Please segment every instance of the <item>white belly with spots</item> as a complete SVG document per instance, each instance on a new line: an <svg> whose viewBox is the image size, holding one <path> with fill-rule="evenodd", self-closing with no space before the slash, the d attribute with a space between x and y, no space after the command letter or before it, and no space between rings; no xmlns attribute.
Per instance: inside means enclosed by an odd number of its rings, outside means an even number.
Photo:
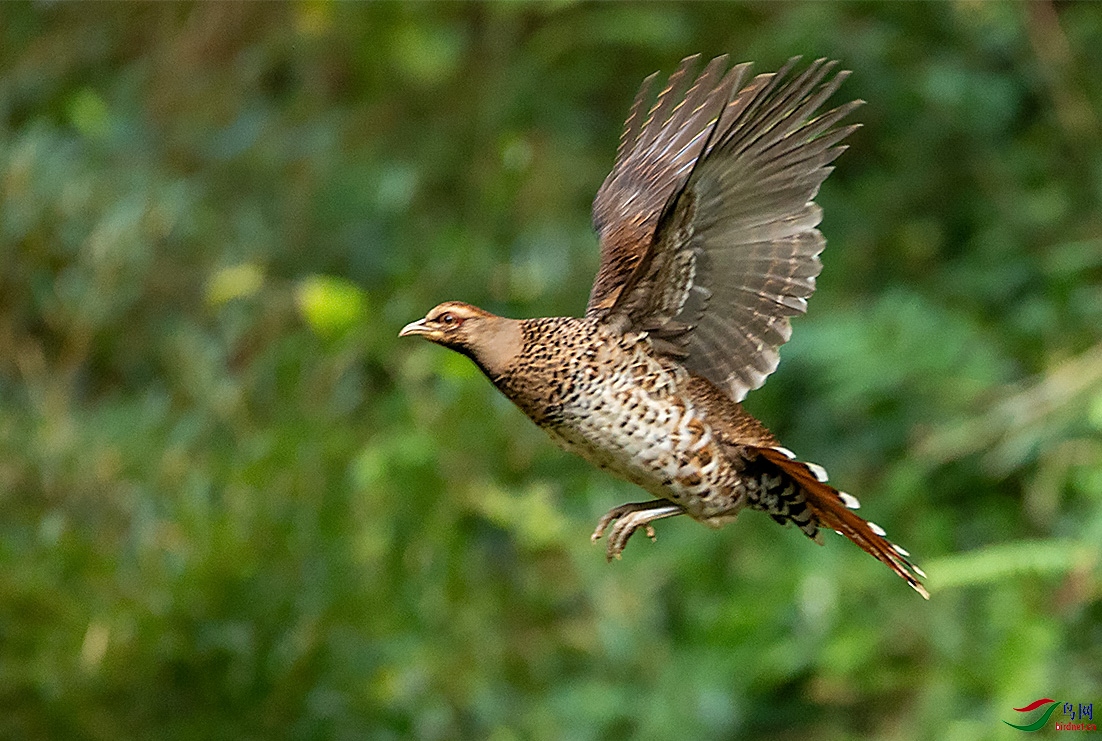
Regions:
<svg viewBox="0 0 1102 741"><path fill-rule="evenodd" d="M654 495L680 504L693 516L702 518L737 507L741 498L733 491L737 476L723 456L710 427L695 408L677 389L686 380L642 353L635 353L622 363L605 365L606 377L579 379L579 395L562 409L562 422L548 431L562 446L598 466L626 478Z"/></svg>

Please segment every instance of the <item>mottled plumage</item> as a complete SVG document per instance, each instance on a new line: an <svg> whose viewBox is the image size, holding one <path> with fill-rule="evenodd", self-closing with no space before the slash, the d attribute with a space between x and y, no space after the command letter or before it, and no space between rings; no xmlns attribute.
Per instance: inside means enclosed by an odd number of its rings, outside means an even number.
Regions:
<svg viewBox="0 0 1102 741"><path fill-rule="evenodd" d="M824 239L816 228L822 216L813 199L852 127L836 125L859 101L822 113L817 111L849 73L831 74L836 63L819 60L793 76L794 59L779 72L746 80L749 64L726 70L726 58L716 58L692 81L695 57L684 60L644 117L652 76L645 81L631 109L615 162L594 203L594 223L601 242L601 262L584 318L506 319L461 302L445 302L402 330L401 335L419 335L468 355L503 393L564 448L648 491L656 499L614 508L599 521L593 539L609 530L607 556L618 557L632 534L641 527L653 537L653 520L683 514L715 527L734 520L742 509L757 509L821 542L820 528L835 529L887 565L926 597L907 552L885 540L883 530L856 515L857 499L828 485L823 468L799 461L739 404L746 392L761 385L779 362L778 347L790 337L789 317L803 312L820 270Z"/></svg>

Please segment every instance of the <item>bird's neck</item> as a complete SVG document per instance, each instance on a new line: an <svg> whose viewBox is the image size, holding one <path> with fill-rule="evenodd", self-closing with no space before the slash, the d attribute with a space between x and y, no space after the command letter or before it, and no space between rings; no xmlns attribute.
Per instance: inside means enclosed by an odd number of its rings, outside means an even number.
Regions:
<svg viewBox="0 0 1102 741"><path fill-rule="evenodd" d="M485 359L472 356L494 384L525 413L539 424L544 424L550 417L554 417L573 384L578 364L588 352L595 339L595 327L593 321L568 317L551 317L523 320L517 323L520 337L516 353L496 364L487 363Z"/></svg>
<svg viewBox="0 0 1102 741"><path fill-rule="evenodd" d="M495 316L481 331L477 341L454 349L469 357L489 379L495 382L512 367L523 350L525 342L525 335L523 329L523 321Z"/></svg>

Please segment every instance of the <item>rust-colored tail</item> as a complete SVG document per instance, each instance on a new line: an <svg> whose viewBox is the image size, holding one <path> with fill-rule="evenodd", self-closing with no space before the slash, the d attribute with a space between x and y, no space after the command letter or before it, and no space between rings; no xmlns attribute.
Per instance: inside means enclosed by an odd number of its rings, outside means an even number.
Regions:
<svg viewBox="0 0 1102 741"><path fill-rule="evenodd" d="M919 579L926 575L909 560L907 551L887 540L882 528L865 520L852 511L860 505L855 498L838 490L826 483L826 475L821 467L796 460L789 450L777 448L757 448L759 454L794 480L803 490L804 500L815 518L821 526L831 528L848 538L865 551L885 564L903 579L924 598L929 599L929 594Z"/></svg>

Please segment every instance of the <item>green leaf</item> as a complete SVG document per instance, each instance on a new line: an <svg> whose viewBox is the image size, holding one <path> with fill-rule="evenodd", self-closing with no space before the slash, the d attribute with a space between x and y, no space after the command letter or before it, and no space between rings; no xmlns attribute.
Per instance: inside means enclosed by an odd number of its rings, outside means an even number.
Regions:
<svg viewBox="0 0 1102 741"><path fill-rule="evenodd" d="M101 139L107 134L109 122L109 110L102 97L90 88L84 88L72 96L67 107L68 118L71 124L86 137L90 139Z"/></svg>
<svg viewBox="0 0 1102 741"><path fill-rule="evenodd" d="M324 337L335 337L343 335L366 317L368 303L366 293L352 282L338 277L319 275L304 278L298 285L295 292L296 302L302 316L316 333Z"/></svg>

